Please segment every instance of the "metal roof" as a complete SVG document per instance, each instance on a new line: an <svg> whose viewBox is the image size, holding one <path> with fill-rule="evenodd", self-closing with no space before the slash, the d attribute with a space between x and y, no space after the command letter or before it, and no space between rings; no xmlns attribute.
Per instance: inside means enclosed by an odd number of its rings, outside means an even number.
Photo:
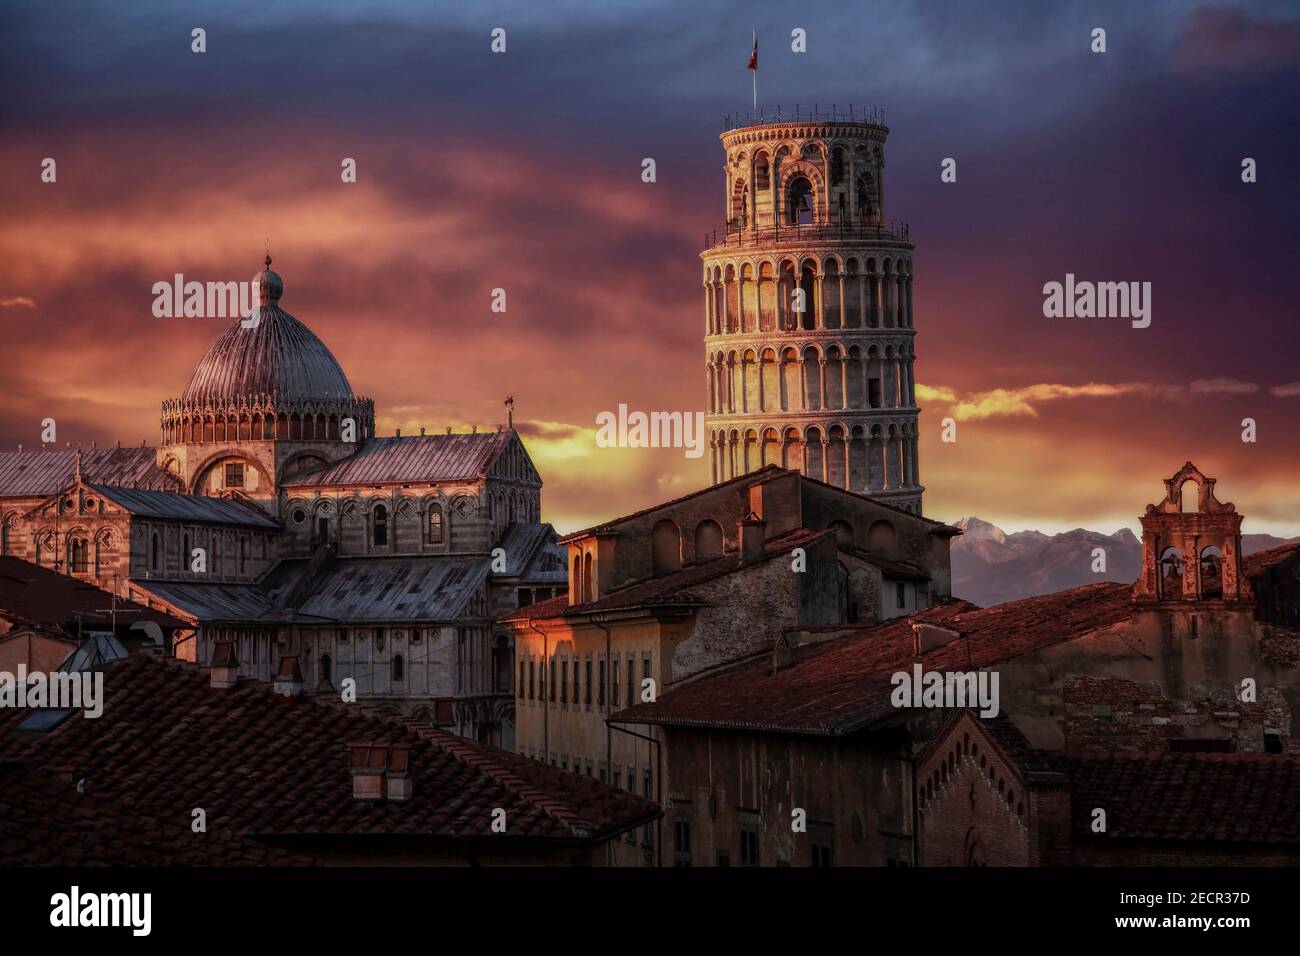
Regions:
<svg viewBox="0 0 1300 956"><path fill-rule="evenodd" d="M353 456L316 471L304 473L282 483L285 488L336 485L466 480L485 474L510 439L511 431L464 434L373 438L365 441Z"/></svg>
<svg viewBox="0 0 1300 956"><path fill-rule="evenodd" d="M567 583L567 549L557 544L558 535L550 523L515 523L508 527L500 545L507 557L506 571L494 576L501 578L516 578L530 582L542 582Z"/></svg>
<svg viewBox="0 0 1300 956"><path fill-rule="evenodd" d="M122 487L168 490L180 487L179 479L156 465L156 450L150 447L121 448L38 450L15 452L0 452L0 496L48 496L60 492L70 484L75 474L77 453L82 455L82 475L85 480Z"/></svg>
<svg viewBox="0 0 1300 956"><path fill-rule="evenodd" d="M285 604L287 596L293 593L311 564L309 559L282 560L260 584L178 582L133 579L133 585L150 592L202 622L299 623L352 623L397 621L448 622L456 620L461 607L490 569L487 557L417 556L393 558L360 557L331 559L321 566L293 607Z"/></svg>
<svg viewBox="0 0 1300 956"><path fill-rule="evenodd" d="M92 489L137 516L202 523L273 529L280 528L279 522L255 507L236 500L171 492L129 489L109 485L91 484Z"/></svg>
<svg viewBox="0 0 1300 956"><path fill-rule="evenodd" d="M308 327L272 302L254 309L255 323L246 326L243 319L235 319L215 341L196 366L181 396L182 401L224 404L257 396L272 396L300 400L353 397L352 390L340 365L327 347Z"/></svg>
<svg viewBox="0 0 1300 956"><path fill-rule="evenodd" d="M422 557L405 558L338 558L323 567L297 608L299 614L345 622L389 621L452 621L472 590L484 580L489 568L489 559L481 557Z"/></svg>
<svg viewBox="0 0 1300 956"><path fill-rule="evenodd" d="M132 579L132 586L151 593L201 623L221 621L254 621L273 609L273 603L254 585L213 582L209 583L162 581L146 579Z"/></svg>

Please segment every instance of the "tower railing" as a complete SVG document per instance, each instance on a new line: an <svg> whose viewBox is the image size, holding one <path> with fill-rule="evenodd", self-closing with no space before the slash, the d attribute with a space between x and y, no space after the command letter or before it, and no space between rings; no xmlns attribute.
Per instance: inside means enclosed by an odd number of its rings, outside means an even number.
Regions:
<svg viewBox="0 0 1300 956"><path fill-rule="evenodd" d="M755 126L788 123L825 123L848 122L885 126L885 110L881 107L868 107L849 105L845 108L839 108L837 104L832 104L829 110L821 109L819 104L815 104L811 110L802 108L797 103L792 111L779 105L772 110L765 107L726 115L724 119L724 132Z"/></svg>
<svg viewBox="0 0 1300 956"><path fill-rule="evenodd" d="M784 241L820 241L846 240L909 241L910 229L906 222L862 222L838 221L829 223L779 224L753 227L736 223L725 224L721 229L706 233L704 248Z"/></svg>

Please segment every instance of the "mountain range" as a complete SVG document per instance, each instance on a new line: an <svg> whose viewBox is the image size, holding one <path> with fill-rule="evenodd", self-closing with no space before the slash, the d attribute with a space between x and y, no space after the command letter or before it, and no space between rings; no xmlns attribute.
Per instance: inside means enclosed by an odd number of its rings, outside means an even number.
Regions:
<svg viewBox="0 0 1300 956"><path fill-rule="evenodd" d="M1053 535L1032 531L1009 533L973 515L954 523L965 532L952 542L952 595L985 606L1048 593L1100 581L1135 582L1141 566L1141 541L1127 527L1109 535L1080 528ZM1242 535L1242 554L1250 554L1298 540L1265 534ZM1092 571L1094 548L1104 548L1106 560L1105 572Z"/></svg>

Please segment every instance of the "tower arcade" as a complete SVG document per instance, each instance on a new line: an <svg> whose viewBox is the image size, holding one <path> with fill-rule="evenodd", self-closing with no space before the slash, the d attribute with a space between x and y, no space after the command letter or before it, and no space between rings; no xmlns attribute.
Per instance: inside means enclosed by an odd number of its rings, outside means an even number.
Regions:
<svg viewBox="0 0 1300 956"><path fill-rule="evenodd" d="M889 225L884 218L884 145L888 132L877 113L817 114L730 124L724 134L725 226L707 238L702 257L705 299L707 414L714 483L775 463L854 492L866 493L911 512L921 512L912 297L912 249L906 225Z"/></svg>

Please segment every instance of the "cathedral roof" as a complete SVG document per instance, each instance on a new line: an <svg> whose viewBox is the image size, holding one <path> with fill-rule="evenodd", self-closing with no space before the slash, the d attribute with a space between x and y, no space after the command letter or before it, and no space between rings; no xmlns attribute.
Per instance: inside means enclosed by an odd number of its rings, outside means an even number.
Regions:
<svg viewBox="0 0 1300 956"><path fill-rule="evenodd" d="M225 404L258 396L273 396L289 400L350 399L354 397L344 372L332 353L308 327L278 306L284 288L281 277L269 269L270 257L266 259L268 268L254 276L260 303L249 318L236 321L224 330L196 366L182 394L182 402Z"/></svg>
<svg viewBox="0 0 1300 956"><path fill-rule="evenodd" d="M172 490L180 487L179 479L156 465L156 450L149 447L128 447L124 448L69 449L11 452L0 452L0 496L48 496L62 491L74 477L78 452L82 457L81 472L86 481L138 488Z"/></svg>
<svg viewBox="0 0 1300 956"><path fill-rule="evenodd" d="M282 484L285 488L377 483L467 480L485 474L511 439L512 431L460 434L376 438L365 441L354 455L321 469L295 476Z"/></svg>
<svg viewBox="0 0 1300 956"><path fill-rule="evenodd" d="M99 484L90 484L95 491L136 516L211 524L270 529L280 529L279 522L255 506L238 500L151 490L139 490Z"/></svg>

